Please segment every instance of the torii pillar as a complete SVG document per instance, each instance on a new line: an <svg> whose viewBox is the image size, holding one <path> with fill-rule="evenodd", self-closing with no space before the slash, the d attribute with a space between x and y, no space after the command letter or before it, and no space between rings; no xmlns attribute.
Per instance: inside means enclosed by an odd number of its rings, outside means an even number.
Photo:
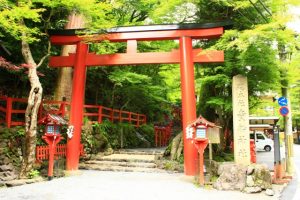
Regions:
<svg viewBox="0 0 300 200"><path fill-rule="evenodd" d="M80 150L81 128L83 120L83 109L85 94L86 72L87 68L86 67L86 56L88 52L88 44L80 42L76 46L76 54L74 66L73 77L73 82L71 102L70 117L69 123L73 130L72 137L68 139L67 146L67 153L66 157L67 157L66 167L67 171L74 171L78 170L78 166L79 160Z"/></svg>
<svg viewBox="0 0 300 200"><path fill-rule="evenodd" d="M192 54L192 41L191 37L184 36L180 38L180 61L181 83L182 109L182 120L183 134L184 146L185 168L184 170L186 175L196 175L197 171L197 150L192 142L192 139L187 137L186 133L186 129L189 123L193 122L196 118L196 104L195 95L194 72L194 66Z"/></svg>

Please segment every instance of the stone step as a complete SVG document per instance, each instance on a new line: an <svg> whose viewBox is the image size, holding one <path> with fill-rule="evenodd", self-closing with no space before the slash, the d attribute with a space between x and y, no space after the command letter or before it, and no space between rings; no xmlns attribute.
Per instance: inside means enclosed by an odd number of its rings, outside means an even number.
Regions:
<svg viewBox="0 0 300 200"><path fill-rule="evenodd" d="M105 166L109 167L110 166L115 166L128 167L132 167L149 168L155 168L158 166L154 163L144 162L134 162L116 161L108 161L102 160L104 161L96 160L90 160L88 161L87 161L83 164L91 164Z"/></svg>
<svg viewBox="0 0 300 200"><path fill-rule="evenodd" d="M82 169L91 170L108 171L112 171L129 172L140 172L157 173L166 173L166 171L160 169L154 168L149 168L135 167L131 167L113 166L106 166L91 164L80 164L79 168Z"/></svg>
<svg viewBox="0 0 300 200"><path fill-rule="evenodd" d="M149 149L122 149L114 152L114 154L108 155L104 155L102 152L92 158L93 159L80 164L79 168L82 169L98 170L105 171L112 171L135 172L165 172L164 170L158 169L155 163L156 158L160 156L164 153L165 148L151 148L153 149L147 148Z"/></svg>
<svg viewBox="0 0 300 200"><path fill-rule="evenodd" d="M116 154L122 154L139 155L163 155L163 154L165 150L164 148L159 148L161 149L123 149L113 152Z"/></svg>
<svg viewBox="0 0 300 200"><path fill-rule="evenodd" d="M123 154L110 154L112 155L104 156L97 156L96 155L95 160L106 161L111 161L128 162L137 162L154 163L155 161L155 155L141 155Z"/></svg>

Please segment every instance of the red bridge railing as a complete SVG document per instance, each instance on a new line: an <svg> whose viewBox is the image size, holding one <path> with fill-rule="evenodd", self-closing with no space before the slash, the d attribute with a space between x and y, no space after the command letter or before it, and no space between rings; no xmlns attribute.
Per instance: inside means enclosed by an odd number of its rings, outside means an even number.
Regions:
<svg viewBox="0 0 300 200"><path fill-rule="evenodd" d="M146 116L143 114L135 113L127 111L119 110L106 107L99 105L84 105L85 111L84 115L94 122L102 123L103 119L107 119L113 122L125 122L130 123L137 127L143 124L146 124ZM27 99L23 98L13 98L4 96L0 96L0 123L5 123L8 128L13 126L24 125L25 121L24 117L27 104ZM45 100L42 101L39 109L38 118L40 119L48 113L59 115L63 117L67 116L67 107L70 106L70 103L65 101L51 101ZM19 109L14 109L17 105Z"/></svg>
<svg viewBox="0 0 300 200"><path fill-rule="evenodd" d="M43 146L36 146L36 161L38 162L42 162L44 160L48 160L49 158L49 146L47 145ZM56 147L56 151L54 156L54 160L55 159L66 157L66 148L67 150L66 144L58 144ZM84 149L82 143L80 146L80 156L84 156Z"/></svg>

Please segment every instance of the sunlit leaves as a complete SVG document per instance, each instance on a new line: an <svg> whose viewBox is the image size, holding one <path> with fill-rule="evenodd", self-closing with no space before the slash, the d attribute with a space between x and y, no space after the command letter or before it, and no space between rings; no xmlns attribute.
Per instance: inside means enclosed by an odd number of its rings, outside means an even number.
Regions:
<svg viewBox="0 0 300 200"><path fill-rule="evenodd" d="M35 22L40 22L40 13L44 11L44 9L33 9L30 4L25 4L25 3L21 1L18 6L12 4L7 2L8 1L3 1L4 5L4 6L0 7L0 34L7 33L8 33L14 37L19 40L22 38L22 33L26 33L26 38L25 38L28 42L32 42L38 40L37 37L40 33L38 28L36 27L25 26L21 23L24 19L24 21L29 20Z"/></svg>
<svg viewBox="0 0 300 200"><path fill-rule="evenodd" d="M109 75L109 79L116 84L116 85L121 86L125 83L135 84L139 84L143 83L148 82L150 81L150 77L149 77L145 75L139 74L132 72L117 70L116 70Z"/></svg>
<svg viewBox="0 0 300 200"><path fill-rule="evenodd" d="M112 5L108 2L100 2L93 0L84 0L86 1L78 0L37 0L27 1L21 0L16 3L10 2L12 1L1 0L0 9L0 34L3 33L9 34L18 40L20 40L24 32L26 36L25 40L30 43L39 40L41 35L45 32L41 28L42 23L55 23L52 18L58 16L64 16L62 13L66 16L72 12L78 12L85 16L85 23L87 24L87 28L91 30L105 29L115 25L114 15L111 15ZM67 19L55 19L58 23L62 22L65 23ZM47 19L43 19L43 17L47 17ZM51 28L51 25L47 26Z"/></svg>

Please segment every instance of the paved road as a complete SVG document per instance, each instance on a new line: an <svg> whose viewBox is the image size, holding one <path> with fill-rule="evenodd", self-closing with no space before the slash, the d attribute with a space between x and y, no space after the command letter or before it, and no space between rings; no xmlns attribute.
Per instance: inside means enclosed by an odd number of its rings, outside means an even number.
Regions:
<svg viewBox="0 0 300 200"><path fill-rule="evenodd" d="M294 144L294 152L295 174L292 181L290 182L283 192L281 197L279 198L282 200L300 200L300 145ZM267 164L268 168L272 170L273 170L274 166L274 152L272 151L270 152L261 151L257 152L257 163L261 163Z"/></svg>
<svg viewBox="0 0 300 200"><path fill-rule="evenodd" d="M234 191L218 191L211 189L205 189L197 187L192 183L193 181L182 174L154 173L105 172L95 171L83 171L82 175L56 179L49 181L15 187L13 188L4 188L0 189L0 199L3 200L82 200L80 199L89 200L97 199L106 200L165 200L169 199L174 200L197 200L201 199L206 200L218 200L222 199L239 200L252 200L257 199L262 200L279 199L279 193L272 197L267 196L264 194L246 194Z"/></svg>
<svg viewBox="0 0 300 200"><path fill-rule="evenodd" d="M281 200L299 200L300 198L300 145L296 144L294 144L294 160L295 166L294 164L295 170L295 175L293 179L286 189L284 191L282 194Z"/></svg>
<svg viewBox="0 0 300 200"><path fill-rule="evenodd" d="M270 170L273 170L274 168L274 152L273 150L269 152L263 151L257 151L256 153L257 163L262 164L266 164Z"/></svg>

